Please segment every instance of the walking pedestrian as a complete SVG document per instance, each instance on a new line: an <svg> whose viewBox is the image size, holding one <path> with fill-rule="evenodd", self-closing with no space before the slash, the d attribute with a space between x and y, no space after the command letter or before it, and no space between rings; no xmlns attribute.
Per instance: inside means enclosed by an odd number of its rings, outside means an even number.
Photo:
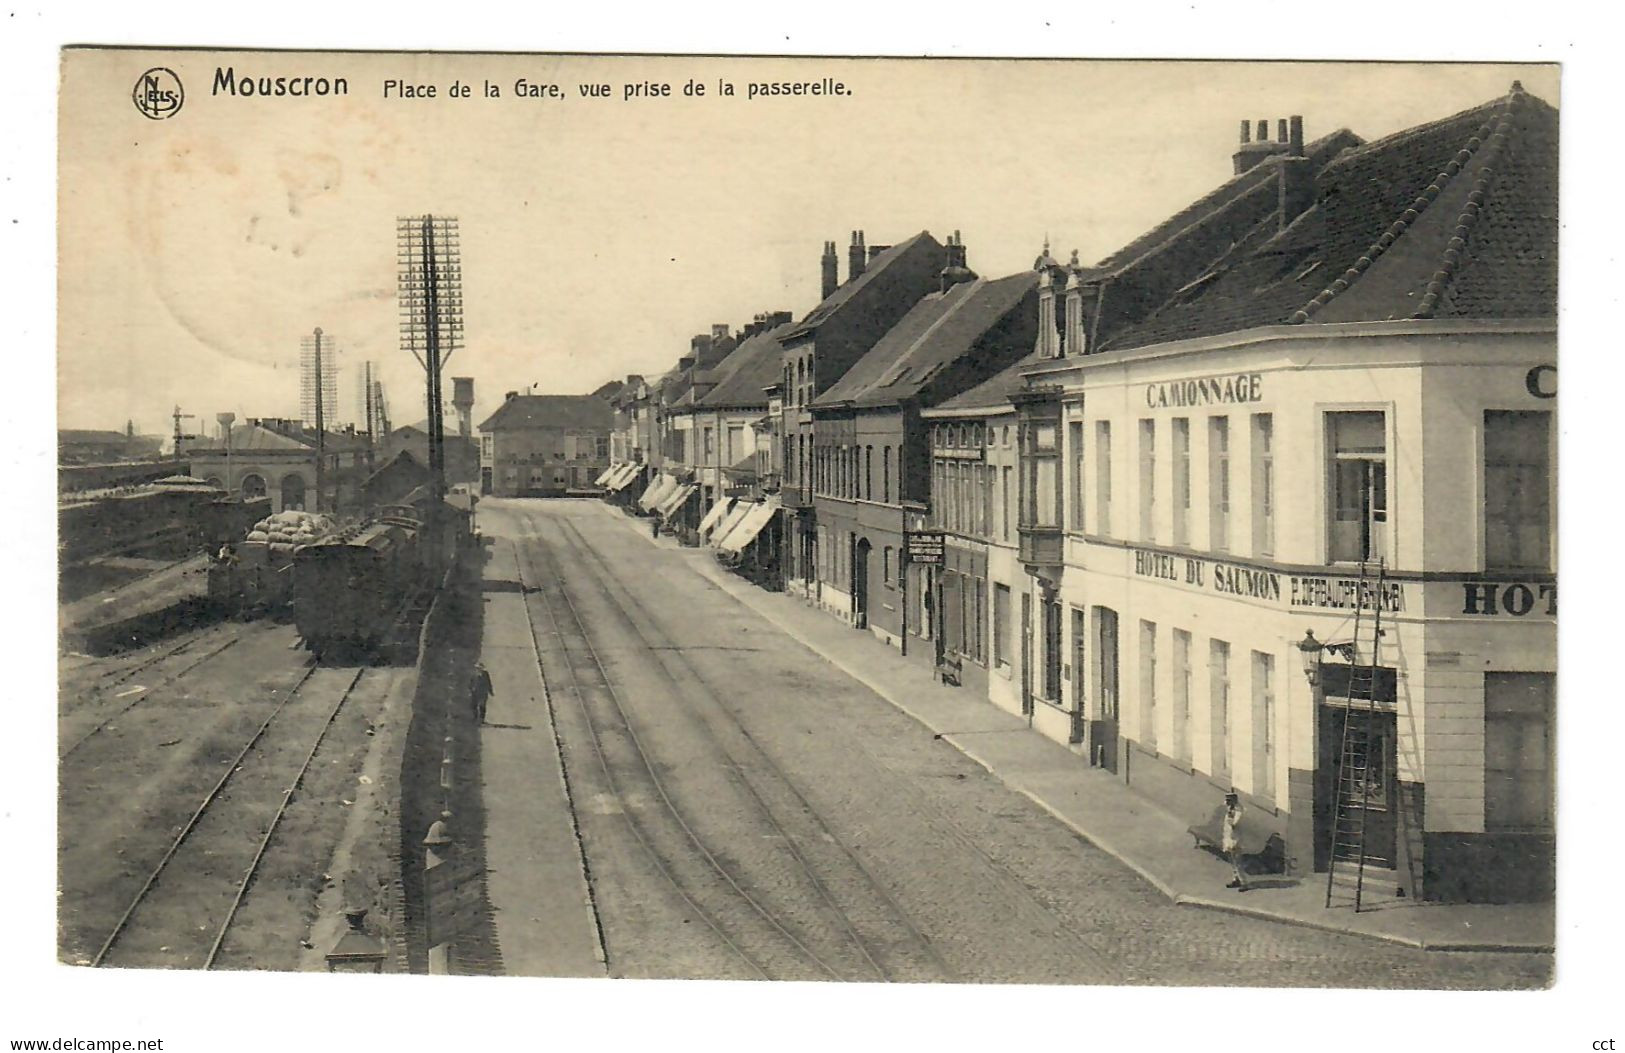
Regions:
<svg viewBox="0 0 1625 1053"><path fill-rule="evenodd" d="M655 513L651 521L652 533L652 538L658 539L661 523L661 519L659 513Z"/></svg>
<svg viewBox="0 0 1625 1053"><path fill-rule="evenodd" d="M1225 795L1225 808L1221 838L1221 849L1232 865L1234 878L1225 886L1243 892L1248 891L1248 886L1241 865L1241 848L1239 836L1239 826L1243 811L1237 791L1232 790Z"/></svg>
<svg viewBox="0 0 1625 1053"><path fill-rule="evenodd" d="M483 724L485 720L488 700L494 693L491 678L482 663L476 663L470 682L470 694L473 711L477 722Z"/></svg>

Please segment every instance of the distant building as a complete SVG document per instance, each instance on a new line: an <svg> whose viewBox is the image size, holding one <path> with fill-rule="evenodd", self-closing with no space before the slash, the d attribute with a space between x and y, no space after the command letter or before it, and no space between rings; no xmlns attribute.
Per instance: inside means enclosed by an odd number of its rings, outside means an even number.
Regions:
<svg viewBox="0 0 1625 1053"><path fill-rule="evenodd" d="M193 439L184 443L184 454L191 464L190 474L234 494L247 498L269 497L273 511L293 509L316 510L318 435L298 421L279 418L256 418L230 426L229 439ZM367 473L367 444L365 438L351 431L327 432L320 438L324 456L321 510L341 513L361 510L361 484Z"/></svg>
<svg viewBox="0 0 1625 1053"><path fill-rule="evenodd" d="M480 459L478 443L471 437L461 437L448 427L444 436L444 446L446 483L475 482L480 478ZM375 464L379 466L394 459L402 452L410 452L415 462L421 466L429 464L427 421L393 428L384 438L375 454Z"/></svg>
<svg viewBox="0 0 1625 1053"><path fill-rule="evenodd" d="M164 441L162 437L135 434L132 424L124 431L73 429L58 429L59 465L74 465L110 464L124 462L155 459L160 455Z"/></svg>
<svg viewBox="0 0 1625 1053"><path fill-rule="evenodd" d="M481 491L500 496L559 496L574 492L593 492L594 482L610 464L610 437L614 413L608 400L591 395L522 395L510 391L502 405L480 425Z"/></svg>

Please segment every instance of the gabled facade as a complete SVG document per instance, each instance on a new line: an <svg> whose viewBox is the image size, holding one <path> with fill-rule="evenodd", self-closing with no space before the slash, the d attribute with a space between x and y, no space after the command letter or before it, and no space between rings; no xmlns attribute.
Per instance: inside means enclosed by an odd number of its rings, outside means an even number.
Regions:
<svg viewBox="0 0 1625 1053"><path fill-rule="evenodd" d="M928 233L923 231L895 246L866 246L862 232L854 232L848 252L848 281L837 285L835 244L827 241L821 264L823 302L781 337L783 396L779 432L782 450L786 588L816 598L821 580L843 580L850 571L846 553L827 547L821 550L814 502L815 484L813 402L830 389L924 296L939 289L947 250Z"/></svg>
<svg viewBox="0 0 1625 1053"><path fill-rule="evenodd" d="M482 490L498 496L561 496L572 492L587 493L610 463L609 446L613 415L609 402L592 395L521 395L510 391L501 406L481 424Z"/></svg>

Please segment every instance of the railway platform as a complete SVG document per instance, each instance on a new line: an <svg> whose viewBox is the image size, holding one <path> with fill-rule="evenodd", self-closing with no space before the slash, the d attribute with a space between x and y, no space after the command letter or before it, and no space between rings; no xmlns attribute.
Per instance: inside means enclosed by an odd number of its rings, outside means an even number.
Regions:
<svg viewBox="0 0 1625 1053"><path fill-rule="evenodd" d="M603 953L595 924L551 716L551 703L542 677L534 625L526 609L512 539L497 538L484 569L486 616L480 654L495 687L481 732L481 773L486 814L487 887L505 972L511 975L604 977Z"/></svg>

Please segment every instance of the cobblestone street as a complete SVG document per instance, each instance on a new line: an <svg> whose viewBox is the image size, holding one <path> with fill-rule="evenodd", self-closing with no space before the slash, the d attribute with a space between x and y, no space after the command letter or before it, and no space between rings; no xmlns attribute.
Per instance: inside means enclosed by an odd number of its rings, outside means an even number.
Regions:
<svg viewBox="0 0 1625 1053"><path fill-rule="evenodd" d="M617 976L1137 984L1213 984L1486 988L1541 986L1551 977L1549 955L1425 952L1261 920L1173 906L1146 882L895 708L695 573L680 554L650 546L618 512L590 502L489 502L482 509L482 528L497 541L496 567L511 548L527 599L570 785L609 973ZM498 931L528 922L506 919L498 901ZM536 713L524 723L543 727L547 715Z"/></svg>

